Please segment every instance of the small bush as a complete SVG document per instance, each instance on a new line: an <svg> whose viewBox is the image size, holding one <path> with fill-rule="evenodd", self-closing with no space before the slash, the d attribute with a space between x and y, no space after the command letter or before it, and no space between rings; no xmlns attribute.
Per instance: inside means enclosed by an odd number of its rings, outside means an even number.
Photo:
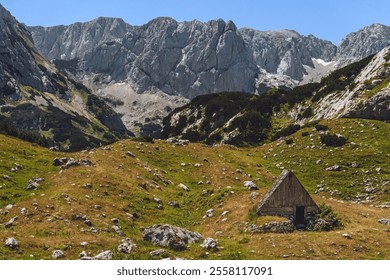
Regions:
<svg viewBox="0 0 390 280"><path fill-rule="evenodd" d="M333 134L325 134L320 136L321 143L327 146L335 147L339 147L344 145L346 143L347 139L342 136Z"/></svg>
<svg viewBox="0 0 390 280"><path fill-rule="evenodd" d="M285 142L287 145L290 145L294 143L293 139L289 138L290 139L286 139Z"/></svg>
<svg viewBox="0 0 390 280"><path fill-rule="evenodd" d="M302 137L304 137L309 136L309 132L305 131L306 132L302 132L302 135L301 133Z"/></svg>
<svg viewBox="0 0 390 280"><path fill-rule="evenodd" d="M309 225L308 229L310 230L319 231L329 231L333 229L341 228L343 226L341 220L338 216L333 210L332 208L324 203L322 203L319 207L320 211L315 215L313 222Z"/></svg>
<svg viewBox="0 0 390 280"><path fill-rule="evenodd" d="M316 124L315 127L316 130L319 131L327 131L328 129L329 128L325 125L320 124Z"/></svg>
<svg viewBox="0 0 390 280"><path fill-rule="evenodd" d="M281 137L283 137L288 136L298 131L301 127L300 125L294 124L295 125L290 125L287 127L281 130L276 133L275 134L272 138L273 142Z"/></svg>

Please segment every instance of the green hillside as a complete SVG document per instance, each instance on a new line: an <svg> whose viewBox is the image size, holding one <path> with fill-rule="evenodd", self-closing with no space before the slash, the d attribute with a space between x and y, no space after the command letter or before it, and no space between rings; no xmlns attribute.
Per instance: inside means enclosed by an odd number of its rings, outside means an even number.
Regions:
<svg viewBox="0 0 390 280"><path fill-rule="evenodd" d="M175 146L164 141L142 142L126 140L104 147L76 153L57 153L0 134L0 259L51 259L53 250L58 249L63 251L66 259L78 259L80 252L85 251L92 256L106 250L112 250L115 259L144 259L168 257L172 258L205 259L390 259L390 226L377 223L380 218L390 218L390 179L389 175L390 137L389 123L356 119L323 120L320 124L331 134L341 134L346 140L345 144L338 147L326 146L321 143L322 127L307 126L285 139L261 146L244 148L222 145L212 147L201 144ZM318 204L324 203L332 207L342 220L344 228L326 232L296 231L286 234L271 233L253 234L245 230L249 222L257 225L282 219L277 217L254 217L252 209L261 199L284 168L291 169L296 175ZM165 248L163 256L151 257L149 252L160 248L142 239L142 229L157 223L176 225L218 240L221 250L208 251L194 243L181 252ZM90 160L94 166L74 166L64 169L53 165L53 159L63 157ZM128 255L118 252L118 246L125 237L130 238L139 246ZM259 188L257 197L253 198L243 184L246 180L254 181ZM4 245L4 240L13 236L19 243L19 249L10 249ZM32 178L44 178L36 190L25 190ZM119 235L113 228L112 218L117 218L123 235ZM202 218L208 209L214 209L214 217ZM9 227L5 226L9 220L15 216L19 218ZM154 198L161 199L163 207L159 210ZM188 193L177 186L181 183L189 187ZM328 171L324 169L339 165L339 171ZM179 208L168 205L171 200L179 203ZM224 221L220 215L225 211L229 211ZM348 233L352 239L343 238L342 233ZM88 226L85 219L91 222Z"/></svg>

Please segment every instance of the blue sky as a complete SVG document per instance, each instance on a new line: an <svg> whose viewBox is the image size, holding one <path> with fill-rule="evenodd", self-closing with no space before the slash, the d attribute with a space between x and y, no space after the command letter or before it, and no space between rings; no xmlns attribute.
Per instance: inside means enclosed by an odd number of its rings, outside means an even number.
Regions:
<svg viewBox="0 0 390 280"><path fill-rule="evenodd" d="M294 0L243 0L239 1L235 0L199 0L195 1L177 0L93 0L0 0L1 4L7 9L20 21L28 25L38 25L49 26L90 20L99 16L120 17L130 24L135 25L141 25L158 16L168 16L180 21L196 19L203 21L221 18L225 20L233 20L239 28L244 27L250 27L261 30L293 29L304 35L312 34L323 39L329 40L336 44L347 34L373 23L379 23L390 25L390 0Z"/></svg>

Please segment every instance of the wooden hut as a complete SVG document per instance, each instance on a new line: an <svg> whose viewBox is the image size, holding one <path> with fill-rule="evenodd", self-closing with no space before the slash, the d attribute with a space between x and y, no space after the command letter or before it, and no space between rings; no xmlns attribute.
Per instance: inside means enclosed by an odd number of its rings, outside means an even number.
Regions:
<svg viewBox="0 0 390 280"><path fill-rule="evenodd" d="M257 214L259 215L282 216L288 218L298 225L303 224L319 210L319 208L309 194L302 185L294 174L288 170L284 170L274 183L272 187L268 192L260 203L257 209Z"/></svg>

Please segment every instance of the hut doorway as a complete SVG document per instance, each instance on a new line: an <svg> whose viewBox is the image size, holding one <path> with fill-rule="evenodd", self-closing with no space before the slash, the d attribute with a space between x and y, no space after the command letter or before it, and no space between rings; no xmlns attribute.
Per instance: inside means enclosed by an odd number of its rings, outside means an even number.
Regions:
<svg viewBox="0 0 390 280"><path fill-rule="evenodd" d="M304 224L305 222L305 206L298 206L296 207L295 216L295 224L297 225Z"/></svg>

